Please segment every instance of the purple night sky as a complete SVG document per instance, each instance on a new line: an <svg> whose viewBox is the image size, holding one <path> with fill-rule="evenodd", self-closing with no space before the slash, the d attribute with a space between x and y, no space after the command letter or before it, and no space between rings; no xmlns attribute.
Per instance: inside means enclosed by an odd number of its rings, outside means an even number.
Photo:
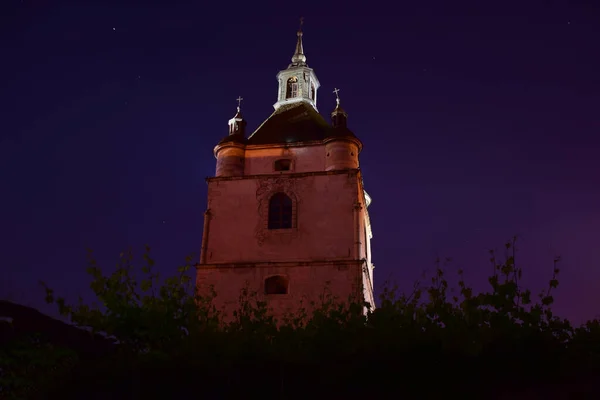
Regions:
<svg viewBox="0 0 600 400"><path fill-rule="evenodd" d="M454 258L453 266L464 268L469 282L482 282L490 271L487 249L499 248L515 234L520 235L518 261L524 269L524 280L537 292L550 279L553 257L561 254L562 283L557 292L556 312L577 322L600 314L600 61L600 4L596 1L468 1L330 2L250 2L152 1L145 4L123 0L73 1L7 0L2 3L0 26L1 65L0 174L3 190L0 202L0 296L54 314L54 308L44 304L40 279L74 300L78 294L91 299L84 249L93 248L102 266L113 268L121 251L132 245L137 255L149 243L162 273L171 275L189 253L199 254L206 197L205 177L214 175L213 147L227 132L227 120L234 115L238 95L244 98L242 109L251 132L272 113L277 91L276 73L287 66L293 53L299 16L305 17L303 48L322 85L318 98L319 111L327 117L335 105L333 89L337 86L352 129L365 145L360 159L367 191L373 198L371 209L376 287L391 278L408 291L425 270L433 270L435 255Z"/></svg>

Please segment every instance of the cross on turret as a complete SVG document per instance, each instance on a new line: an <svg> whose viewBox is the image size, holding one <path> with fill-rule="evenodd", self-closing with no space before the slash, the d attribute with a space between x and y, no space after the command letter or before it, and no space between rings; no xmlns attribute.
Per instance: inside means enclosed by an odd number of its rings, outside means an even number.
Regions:
<svg viewBox="0 0 600 400"><path fill-rule="evenodd" d="M245 132L246 121L243 119L242 114L240 110L241 102L244 99L240 96L235 100L238 102L237 111L234 117L230 119L228 123L229 127L229 135L240 134L243 136Z"/></svg>
<svg viewBox="0 0 600 400"><path fill-rule="evenodd" d="M339 106L340 100L338 92L341 91L337 88L336 87L333 91L333 93L335 93L336 98L336 102Z"/></svg>

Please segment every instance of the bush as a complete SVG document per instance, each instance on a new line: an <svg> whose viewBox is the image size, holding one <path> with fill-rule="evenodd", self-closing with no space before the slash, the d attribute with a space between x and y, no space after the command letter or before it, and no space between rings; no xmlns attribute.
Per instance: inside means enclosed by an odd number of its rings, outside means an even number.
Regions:
<svg viewBox="0 0 600 400"><path fill-rule="evenodd" d="M225 323L212 303L213 295L204 298L197 294L192 280L187 274L193 266L189 258L174 277L168 279L161 285L148 249L144 255L143 279L136 283L131 253L122 254L119 266L113 274L105 277L91 257L88 271L94 279L91 286L100 301L101 306L69 305L46 286L47 301L56 303L60 311L77 325L113 339L118 351L99 360L80 363L51 395L63 398L168 398L193 394L210 398L232 398L255 396L262 398L357 397L396 394L404 398L421 398L454 393L473 398L488 398L562 380L567 381L593 370L600 357L600 323L595 320L577 328L552 313L553 291L558 285L558 258L554 265L547 288L535 298L530 291L521 287L522 269L514 264L515 240L507 244L504 262L498 262L492 251L493 274L488 279L489 289L476 295L458 271L457 295L452 297L445 271L437 262L436 272L427 286L416 285L411 294L398 294L394 288L383 290L378 308L369 307L365 316L361 311L365 305L325 297L311 316L301 312L278 321L269 316L267 305L248 289L241 293L239 310L233 322Z"/></svg>

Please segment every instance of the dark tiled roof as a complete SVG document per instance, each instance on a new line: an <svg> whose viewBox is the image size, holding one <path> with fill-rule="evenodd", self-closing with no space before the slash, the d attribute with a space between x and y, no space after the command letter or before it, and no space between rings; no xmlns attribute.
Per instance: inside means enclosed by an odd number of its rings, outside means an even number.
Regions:
<svg viewBox="0 0 600 400"><path fill-rule="evenodd" d="M327 136L329 138L338 138L349 137L354 138L358 140L356 136L351 130L346 127L338 127L336 128L332 128Z"/></svg>
<svg viewBox="0 0 600 400"><path fill-rule="evenodd" d="M282 106L275 111L248 139L248 144L277 144L323 140L328 136L332 128L318 112L311 105L301 102Z"/></svg>
<svg viewBox="0 0 600 400"><path fill-rule="evenodd" d="M40 334L41 338L59 347L69 348L78 353L82 359L89 359L112 353L115 348L114 342L97 334L93 335L86 331L43 314L36 309L2 300L0 300L0 314L6 321L0 320L0 349L12 341L24 339L33 334Z"/></svg>
<svg viewBox="0 0 600 400"><path fill-rule="evenodd" d="M245 138L243 134L237 133L236 134L230 135L225 136L218 144L219 145L232 142L243 144L247 144L247 139Z"/></svg>

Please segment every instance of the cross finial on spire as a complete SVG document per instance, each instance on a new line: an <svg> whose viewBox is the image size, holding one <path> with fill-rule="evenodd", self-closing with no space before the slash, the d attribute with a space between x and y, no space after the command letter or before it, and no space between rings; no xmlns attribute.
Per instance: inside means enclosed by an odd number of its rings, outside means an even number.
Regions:
<svg viewBox="0 0 600 400"><path fill-rule="evenodd" d="M340 100L338 92L341 90L337 88L334 88L333 93L335 93L336 97L336 102L338 106L340 102Z"/></svg>
<svg viewBox="0 0 600 400"><path fill-rule="evenodd" d="M332 117L332 123L334 128L346 128L346 123L347 115L345 111L341 108L340 103L339 93L340 89L336 88L333 91L336 97L336 106L331 115Z"/></svg>
<svg viewBox="0 0 600 400"><path fill-rule="evenodd" d="M236 99L238 103L237 109L239 113L240 110L241 104L241 101L244 99L240 96L239 95L237 99Z"/></svg>
<svg viewBox="0 0 600 400"><path fill-rule="evenodd" d="M297 40L295 52L292 58L292 65L295 66L302 65L306 65L306 58L303 51L302 38L303 33L302 32L302 28L304 19L302 16L300 19L300 25L299 29L297 33Z"/></svg>

